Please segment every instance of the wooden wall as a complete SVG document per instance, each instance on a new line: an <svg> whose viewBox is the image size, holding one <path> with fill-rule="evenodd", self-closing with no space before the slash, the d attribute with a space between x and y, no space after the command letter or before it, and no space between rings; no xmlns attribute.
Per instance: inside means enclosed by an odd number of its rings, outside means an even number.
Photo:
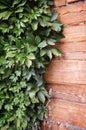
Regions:
<svg viewBox="0 0 86 130"><path fill-rule="evenodd" d="M50 93L51 97L51 98L47 105L48 105L49 113L46 119L42 125L42 130L86 130L86 2L85 0L79 1L81 0L55 0L56 9L58 10L59 14L59 18L65 26L65 28L64 32L65 38L61 40L60 44L56 45L64 52L64 57L60 58L62 59L56 58L51 62L46 71L45 77L48 83L47 87Z"/></svg>

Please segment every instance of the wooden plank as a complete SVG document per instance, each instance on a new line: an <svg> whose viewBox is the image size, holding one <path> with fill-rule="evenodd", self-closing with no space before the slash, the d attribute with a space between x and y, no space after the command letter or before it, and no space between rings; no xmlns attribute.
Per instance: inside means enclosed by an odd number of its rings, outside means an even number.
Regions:
<svg viewBox="0 0 86 130"><path fill-rule="evenodd" d="M86 1L81 1L83 2L79 2L72 4L61 7L58 7L57 10L61 16L62 15L69 13L74 13L84 11L86 11Z"/></svg>
<svg viewBox="0 0 86 130"><path fill-rule="evenodd" d="M77 12L69 13L62 15L61 14L59 18L60 20L63 24L74 24L82 22L86 22L86 11L80 11L82 12Z"/></svg>
<svg viewBox="0 0 86 130"><path fill-rule="evenodd" d="M73 83L80 84L86 84L86 61L72 60L52 60L52 61L48 67L47 67L46 71L45 78L49 84L50 83L65 84Z"/></svg>
<svg viewBox="0 0 86 130"><path fill-rule="evenodd" d="M84 24L80 24L82 25L70 26L65 27L64 32L65 38L62 39L61 42L73 42L86 41L86 25Z"/></svg>
<svg viewBox="0 0 86 130"><path fill-rule="evenodd" d="M67 4L68 3L79 1L80 0L67 0Z"/></svg>
<svg viewBox="0 0 86 130"><path fill-rule="evenodd" d="M68 42L57 44L56 43L56 47L60 49L60 51L61 49L63 53L67 52L65 53L74 52L86 52L86 41L82 41L84 42L72 42L68 43Z"/></svg>
<svg viewBox="0 0 86 130"><path fill-rule="evenodd" d="M66 5L66 0L54 0L55 5L56 7Z"/></svg>
<svg viewBox="0 0 86 130"><path fill-rule="evenodd" d="M51 92L50 96L52 97L50 98L61 99L69 101L77 102L82 103L86 103L86 85L81 85L73 84L69 85L71 84L67 85L63 84L64 85L60 84L51 84L47 85L48 92L49 90Z"/></svg>
<svg viewBox="0 0 86 130"><path fill-rule="evenodd" d="M61 57L60 59L66 60L86 60L86 52L74 52L70 53L65 53L63 57ZM60 58L58 58L55 59L59 59Z"/></svg>
<svg viewBox="0 0 86 130"><path fill-rule="evenodd" d="M49 104L48 109L49 107L49 114L47 118L49 119L47 120L52 120L58 122L62 122L71 124L77 126L84 128L86 128L86 104L75 103L62 100L53 100L53 99L49 102L48 106Z"/></svg>

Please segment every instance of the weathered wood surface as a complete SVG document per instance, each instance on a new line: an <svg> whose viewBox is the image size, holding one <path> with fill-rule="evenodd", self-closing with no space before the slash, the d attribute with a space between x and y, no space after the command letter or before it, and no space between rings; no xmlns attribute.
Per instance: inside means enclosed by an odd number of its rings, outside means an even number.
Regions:
<svg viewBox="0 0 86 130"><path fill-rule="evenodd" d="M61 16L65 14L72 13L81 12L82 11L86 11L86 1L81 1L83 2L79 1L81 2L77 2L73 4L71 4L66 6L58 7L58 5L56 5L57 9L57 11L59 12L59 16L60 14Z"/></svg>
<svg viewBox="0 0 86 130"><path fill-rule="evenodd" d="M66 5L66 0L54 0L55 5L58 6Z"/></svg>
<svg viewBox="0 0 86 130"><path fill-rule="evenodd" d="M76 52L86 52L86 41L82 41L84 42L69 42L71 43L67 42L58 44L55 46L60 49L61 51L62 49L62 52L66 53L73 52L71 53Z"/></svg>
<svg viewBox="0 0 86 130"><path fill-rule="evenodd" d="M71 102L86 103L86 85L82 85L72 84L66 84L68 85L62 84L51 84L47 85L47 88L50 92L50 97L54 99L59 99L66 100Z"/></svg>
<svg viewBox="0 0 86 130"><path fill-rule="evenodd" d="M82 25L71 26L73 27L69 26L65 27L64 32L65 38L60 41L63 42L75 42L86 41L86 25L84 24L80 24Z"/></svg>
<svg viewBox="0 0 86 130"><path fill-rule="evenodd" d="M52 60L52 62L48 66L46 70L45 77L48 83L47 88L51 96L51 100L50 100L48 108L49 108L49 114L44 125L42 125L42 130L69 130L71 129L64 126L67 124L75 126L72 130L86 130L86 0L54 0L57 9L59 13L59 17L62 22L65 26L64 31L65 38L61 40L59 44L55 46L60 49L64 54L64 56L60 58L56 58Z"/></svg>
<svg viewBox="0 0 86 130"><path fill-rule="evenodd" d="M86 61L70 60L60 60L62 61L58 60L53 60L49 66L47 67L45 77L48 83L67 84L71 83L82 84L86 84Z"/></svg>
<svg viewBox="0 0 86 130"><path fill-rule="evenodd" d="M67 130L69 129L62 124L58 124L54 122L50 122L48 121L43 123L42 124L42 129L40 130Z"/></svg>
<svg viewBox="0 0 86 130"><path fill-rule="evenodd" d="M86 11L83 11L79 12L75 12L67 13L63 15L59 16L59 18L62 22L62 23L66 25L67 24L74 24L84 22L86 21ZM76 8L77 8L77 7L76 6Z"/></svg>
<svg viewBox="0 0 86 130"><path fill-rule="evenodd" d="M66 123L66 122L70 124L84 128L86 128L86 104L77 103L65 101L66 100L61 100L57 99L57 100L52 99L49 104L49 111L48 120L52 120L53 122L53 120L57 122L60 121L58 122L62 122Z"/></svg>

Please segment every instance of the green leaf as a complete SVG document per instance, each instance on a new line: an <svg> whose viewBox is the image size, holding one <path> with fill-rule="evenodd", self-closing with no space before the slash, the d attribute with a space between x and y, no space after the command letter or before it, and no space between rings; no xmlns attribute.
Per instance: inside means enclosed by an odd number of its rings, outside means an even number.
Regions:
<svg viewBox="0 0 86 130"><path fill-rule="evenodd" d="M44 49L40 51L40 56L43 56L47 53L47 49Z"/></svg>
<svg viewBox="0 0 86 130"><path fill-rule="evenodd" d="M44 94L40 91L38 93L38 97L41 102L44 103L45 103L45 98Z"/></svg>
<svg viewBox="0 0 86 130"><path fill-rule="evenodd" d="M6 54L6 58L12 57L11 58L15 56L16 54L11 51L10 51Z"/></svg>
<svg viewBox="0 0 86 130"><path fill-rule="evenodd" d="M56 10L54 10L51 18L51 22L52 22L56 20L58 15Z"/></svg>
<svg viewBox="0 0 86 130"><path fill-rule="evenodd" d="M0 19L6 20L11 16L12 12L8 11L4 11L6 12L1 12L0 15Z"/></svg>
<svg viewBox="0 0 86 130"><path fill-rule="evenodd" d="M15 12L15 13L19 13L23 12L24 8L23 7L19 7Z"/></svg>
<svg viewBox="0 0 86 130"><path fill-rule="evenodd" d="M38 26L38 22L37 21L33 23L32 22L32 27L34 31L37 30Z"/></svg>
<svg viewBox="0 0 86 130"><path fill-rule="evenodd" d="M51 51L53 54L53 55L58 56L62 56L62 52L59 50L55 48L52 48Z"/></svg>
<svg viewBox="0 0 86 130"><path fill-rule="evenodd" d="M53 4L54 6L54 2L52 0L48 0L48 5L52 6Z"/></svg>
<svg viewBox="0 0 86 130"><path fill-rule="evenodd" d="M31 60L32 60L36 59L35 55L32 53L31 53L26 57Z"/></svg>
<svg viewBox="0 0 86 130"><path fill-rule="evenodd" d="M47 44L46 40L43 41L37 46L42 49L43 48L47 46Z"/></svg>
<svg viewBox="0 0 86 130"><path fill-rule="evenodd" d="M27 67L30 68L32 64L32 61L27 58L25 62Z"/></svg>
<svg viewBox="0 0 86 130"><path fill-rule="evenodd" d="M2 9L6 9L8 7L0 3L0 11Z"/></svg>
<svg viewBox="0 0 86 130"><path fill-rule="evenodd" d="M10 125L5 125L5 126L0 129L2 130L8 130L9 126Z"/></svg>
<svg viewBox="0 0 86 130"><path fill-rule="evenodd" d="M60 32L62 28L62 26L61 28L62 24L57 22L54 22L52 28L54 30Z"/></svg>
<svg viewBox="0 0 86 130"><path fill-rule="evenodd" d="M20 126L20 118L17 118L16 125L17 128L21 127Z"/></svg>
<svg viewBox="0 0 86 130"><path fill-rule="evenodd" d="M52 51L51 50L47 50L47 54L50 59L52 59Z"/></svg>
<svg viewBox="0 0 86 130"><path fill-rule="evenodd" d="M18 4L20 5L19 2L20 4L20 0L14 0L13 5L12 3L12 7L13 7Z"/></svg>
<svg viewBox="0 0 86 130"><path fill-rule="evenodd" d="M49 45L55 45L56 41L55 39L50 39L47 41Z"/></svg>

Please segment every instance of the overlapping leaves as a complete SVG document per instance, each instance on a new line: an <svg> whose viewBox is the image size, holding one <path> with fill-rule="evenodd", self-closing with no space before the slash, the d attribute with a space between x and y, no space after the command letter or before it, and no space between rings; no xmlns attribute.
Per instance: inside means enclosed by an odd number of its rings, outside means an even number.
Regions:
<svg viewBox="0 0 86 130"><path fill-rule="evenodd" d="M49 97L47 92L45 88L45 81L43 75L45 71L46 66L53 57L54 56L61 56L61 51L54 47L55 43L59 41L63 36L62 33L63 27L61 23L57 20L57 12L54 10L52 14L49 7L53 6L53 0L4 0L6 1L0 0L0 129L3 130L36 130L40 129L39 126L39 121L44 119L44 117L46 113L46 107L45 103L48 97Z"/></svg>

